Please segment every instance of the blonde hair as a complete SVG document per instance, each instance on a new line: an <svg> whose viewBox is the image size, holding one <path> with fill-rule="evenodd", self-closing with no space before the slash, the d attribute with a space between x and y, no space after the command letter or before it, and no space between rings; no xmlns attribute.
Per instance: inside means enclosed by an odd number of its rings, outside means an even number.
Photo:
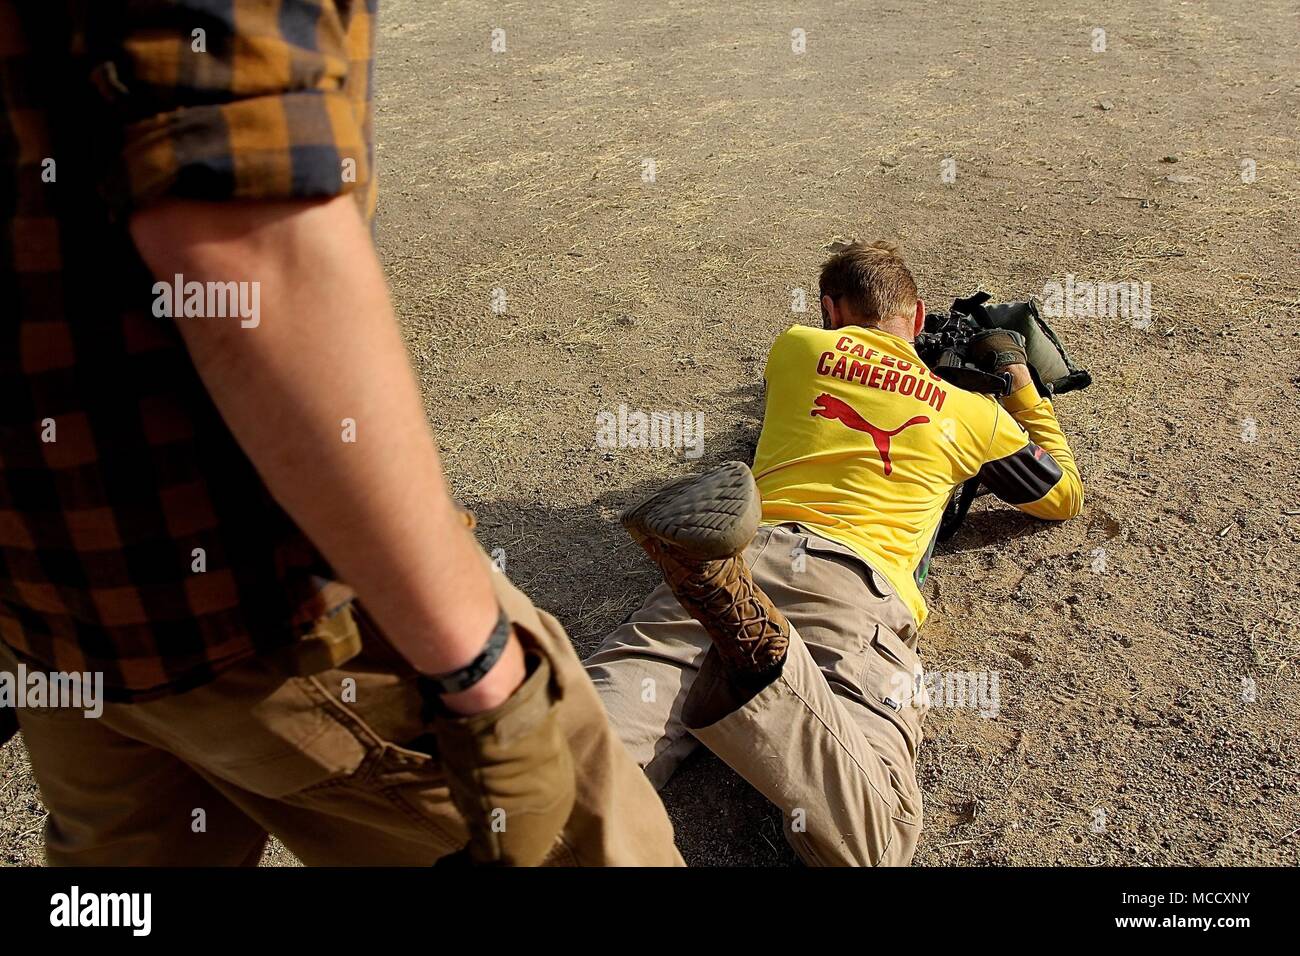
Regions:
<svg viewBox="0 0 1300 956"><path fill-rule="evenodd" d="M915 311L919 293L914 278L904 262L896 246L882 240L870 243L855 241L836 251L822 266L819 283L821 296L828 296L836 302L847 301L859 320L850 324L874 325L891 316L906 317Z"/></svg>

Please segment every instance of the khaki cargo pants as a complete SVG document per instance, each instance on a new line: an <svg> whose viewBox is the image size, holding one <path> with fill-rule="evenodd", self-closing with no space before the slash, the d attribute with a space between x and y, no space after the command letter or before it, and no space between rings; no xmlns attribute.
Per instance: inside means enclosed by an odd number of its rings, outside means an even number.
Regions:
<svg viewBox="0 0 1300 956"><path fill-rule="evenodd" d="M915 776L915 761L926 709L914 618L883 577L844 546L790 525L761 528L744 555L756 582L789 619L793 632L782 674L748 702L737 706L720 675L719 659L702 627L683 610L665 584L654 590L640 609L610 635L586 665L621 739L658 789L700 741L782 810L787 840L802 859L812 865L904 865L911 861L920 831L923 804Z"/></svg>
<svg viewBox="0 0 1300 956"><path fill-rule="evenodd" d="M80 711L24 709L17 713L45 807L47 859L54 865L255 865L270 831L308 865L429 865L467 843L467 830L451 802L438 760L410 745L426 733L412 676L359 613L364 650L344 666L308 677L288 677L260 659L237 665L198 690L144 704L108 704L99 719L87 719ZM599 700L559 623L536 608L500 574L494 574L499 600L515 626L547 651L563 686L560 718L569 738L577 776L577 805L547 862L562 865L682 865L661 800L610 729ZM0 669L13 671L13 657L0 645Z"/></svg>

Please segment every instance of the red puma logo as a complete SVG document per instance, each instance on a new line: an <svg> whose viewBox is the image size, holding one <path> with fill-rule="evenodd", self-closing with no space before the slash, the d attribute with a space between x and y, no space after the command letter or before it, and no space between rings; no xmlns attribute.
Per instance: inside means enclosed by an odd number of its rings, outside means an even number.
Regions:
<svg viewBox="0 0 1300 956"><path fill-rule="evenodd" d="M906 428L916 424L927 423L931 420L926 416L913 417L895 429L888 431L880 429L868 422L853 408L845 402L824 392L816 398L811 415L838 420L848 427L870 434L882 461L885 476L892 474L892 463L890 457L890 439Z"/></svg>

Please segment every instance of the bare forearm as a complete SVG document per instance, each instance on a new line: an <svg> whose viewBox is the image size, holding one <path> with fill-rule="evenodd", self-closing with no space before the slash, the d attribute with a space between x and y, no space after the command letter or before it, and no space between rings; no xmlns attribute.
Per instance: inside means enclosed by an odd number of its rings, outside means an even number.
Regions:
<svg viewBox="0 0 1300 956"><path fill-rule="evenodd" d="M419 669L433 674L463 666L480 651L497 615L488 570L452 502L367 231L349 197L324 202L219 204L174 201L142 212L132 222L133 237L154 274L166 279L179 272L186 281L247 281L260 283L260 321L250 328L231 318L176 318L200 375L230 428L277 499L360 596L398 649ZM504 670L517 670L518 647L512 640ZM498 681L489 674L484 693Z"/></svg>

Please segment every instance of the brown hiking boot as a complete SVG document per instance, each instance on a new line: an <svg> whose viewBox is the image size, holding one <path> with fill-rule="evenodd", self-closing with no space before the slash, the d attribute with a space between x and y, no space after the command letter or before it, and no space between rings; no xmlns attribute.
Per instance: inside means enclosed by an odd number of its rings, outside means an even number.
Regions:
<svg viewBox="0 0 1300 956"><path fill-rule="evenodd" d="M766 678L783 662L788 645L789 623L753 580L740 555L755 535L761 514L761 498L749 468L740 462L729 462L700 475L679 480L626 512L621 519L625 528L660 567L665 580L685 610L704 626L732 676L745 679Z"/></svg>

